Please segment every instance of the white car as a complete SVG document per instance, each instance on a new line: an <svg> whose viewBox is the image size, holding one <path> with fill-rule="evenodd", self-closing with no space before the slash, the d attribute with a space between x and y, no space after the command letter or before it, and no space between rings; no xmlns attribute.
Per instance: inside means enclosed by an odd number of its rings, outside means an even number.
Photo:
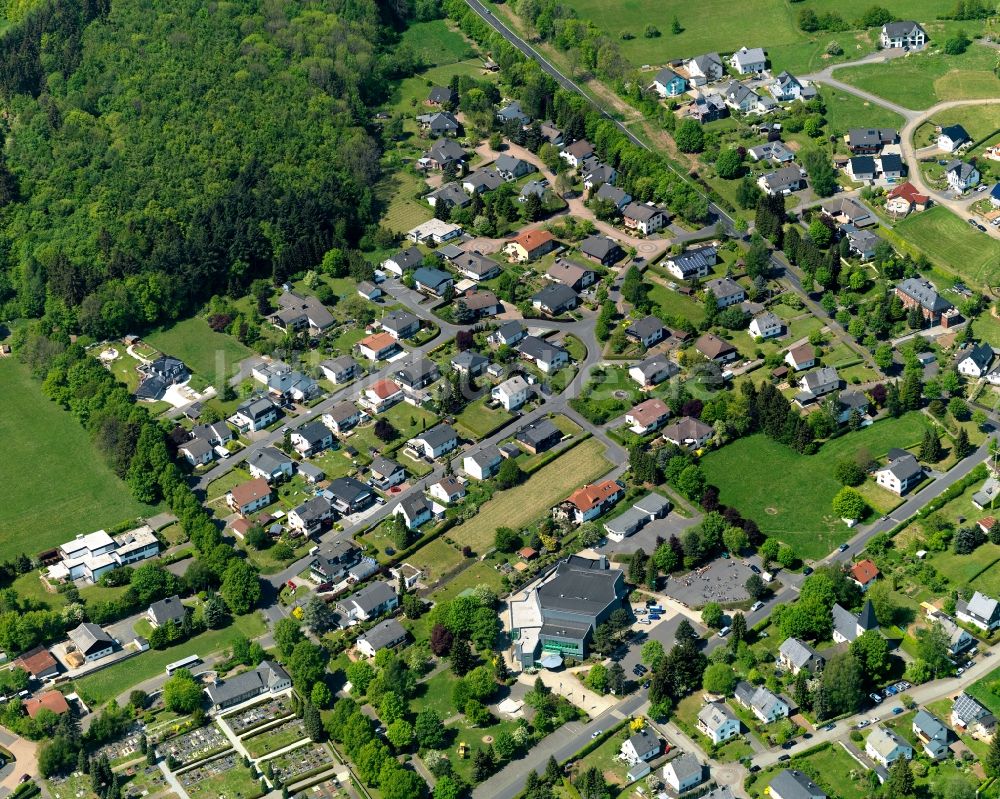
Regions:
<svg viewBox="0 0 1000 799"><path fill-rule="evenodd" d="M750 612L754 612L762 608L764 604L760 601L756 601L752 606L751 605Z"/></svg>

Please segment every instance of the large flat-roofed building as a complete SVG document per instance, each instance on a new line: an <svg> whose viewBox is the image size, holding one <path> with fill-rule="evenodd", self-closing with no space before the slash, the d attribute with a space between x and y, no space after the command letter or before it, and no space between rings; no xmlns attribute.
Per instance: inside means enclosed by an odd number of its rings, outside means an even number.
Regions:
<svg viewBox="0 0 1000 799"><path fill-rule="evenodd" d="M159 543L151 527L145 525L113 537L103 530L85 535L80 535L60 547L58 553L60 560L48 568L47 579L54 581L67 581L83 580L95 583L105 574L122 566L134 563L156 555L159 550Z"/></svg>
<svg viewBox="0 0 1000 799"><path fill-rule="evenodd" d="M532 666L547 653L565 654L580 658L585 657L595 629L608 618L613 611L621 607L627 591L622 570L609 568L606 557L590 559L574 555L560 562L533 587L520 602L511 601L512 626L514 630L514 654L524 668Z"/></svg>

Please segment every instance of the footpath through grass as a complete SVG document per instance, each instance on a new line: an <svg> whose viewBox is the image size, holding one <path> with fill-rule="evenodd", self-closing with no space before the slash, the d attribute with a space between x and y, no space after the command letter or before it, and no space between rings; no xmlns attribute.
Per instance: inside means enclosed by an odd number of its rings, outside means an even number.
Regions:
<svg viewBox="0 0 1000 799"><path fill-rule="evenodd" d="M708 481L719 488L721 501L736 508L757 522L763 531L791 545L802 558L812 559L824 556L850 537L851 531L832 513L831 501L841 486L833 476L834 467L841 460L852 459L859 450L866 448L873 457L880 457L893 447L908 447L920 442L926 423L919 413L913 412L896 419L884 419L863 430L847 434L823 445L818 453L812 456L802 455L762 434L758 434L737 440L705 456L702 465Z"/></svg>
<svg viewBox="0 0 1000 799"><path fill-rule="evenodd" d="M0 364L0 438L4 443L4 455L0 462L0 483L3 487L3 498L0 504L0 560L9 560L23 552L31 556L62 543L78 534L114 526L128 519L153 513L156 509L133 500L128 488L108 466L74 416L43 396L40 383L32 378L28 369L13 358L2 358Z"/></svg>

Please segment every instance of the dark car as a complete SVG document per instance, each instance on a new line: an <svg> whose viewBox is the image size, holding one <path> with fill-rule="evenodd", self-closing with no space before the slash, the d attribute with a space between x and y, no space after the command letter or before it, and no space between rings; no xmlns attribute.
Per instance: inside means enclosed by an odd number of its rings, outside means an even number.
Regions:
<svg viewBox="0 0 1000 799"><path fill-rule="evenodd" d="M785 741L781 746L782 749L786 750L790 749L795 745L793 741Z"/></svg>
<svg viewBox="0 0 1000 799"><path fill-rule="evenodd" d="M643 688L648 690L651 684L651 680L646 680L642 685Z"/></svg>
<svg viewBox="0 0 1000 799"><path fill-rule="evenodd" d="M752 570L755 574L759 574L761 573L761 569L757 566L755 564L751 564L750 566L751 572Z"/></svg>
<svg viewBox="0 0 1000 799"><path fill-rule="evenodd" d="M783 754L778 757L778 761L780 762L784 762L790 760L790 755L786 754Z"/></svg>
<svg viewBox="0 0 1000 799"><path fill-rule="evenodd" d="M846 551L849 547L849 543L844 543L839 546L838 551L842 552Z"/></svg>
<svg viewBox="0 0 1000 799"><path fill-rule="evenodd" d="M752 764L748 769L750 773L755 773L759 771L761 767L757 764Z"/></svg>
<svg viewBox="0 0 1000 799"><path fill-rule="evenodd" d="M806 577L807 576L811 575L814 571L812 567L807 567L803 568L803 573Z"/></svg>

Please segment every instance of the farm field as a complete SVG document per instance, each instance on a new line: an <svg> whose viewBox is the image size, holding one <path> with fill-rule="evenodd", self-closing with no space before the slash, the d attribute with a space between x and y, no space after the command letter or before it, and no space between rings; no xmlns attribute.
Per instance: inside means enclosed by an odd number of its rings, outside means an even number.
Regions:
<svg viewBox="0 0 1000 799"><path fill-rule="evenodd" d="M496 527L501 523L515 529L526 525L581 485L609 471L613 465L603 456L603 444L594 438L578 445L542 468L522 485L501 493L483 505L476 517L451 531L450 535L460 544L470 546L476 551L483 551L492 545Z"/></svg>
<svg viewBox="0 0 1000 799"><path fill-rule="evenodd" d="M72 415L42 395L40 383L32 378L28 369L13 358L0 359L0 399L5 410L0 416L0 433L5 443L5 454L0 472L0 484L16 490L6 490L0 517L0 560L12 559L23 552L30 556L60 544L76 535L114 526L131 518L155 513L156 509L133 500L128 488L107 465L102 455L92 446L87 433Z"/></svg>
<svg viewBox="0 0 1000 799"><path fill-rule="evenodd" d="M920 213L912 214L894 226L894 232L924 252L932 259L951 272L969 282L978 286L996 283L1000 275L1000 243L972 229L967 223L944 207L939 206Z"/></svg>
<svg viewBox="0 0 1000 799"><path fill-rule="evenodd" d="M851 536L850 530L832 514L830 503L841 486L833 477L834 466L840 460L853 457L858 450L866 447L873 457L883 456L890 447L907 447L919 442L925 423L919 413L911 413L897 419L884 419L861 431L843 436L823 445L815 456L801 455L761 434L737 440L703 457L702 466L708 482L719 487L721 501L736 508L759 524L762 530L791 545L800 557L811 559L825 555Z"/></svg>
<svg viewBox="0 0 1000 799"><path fill-rule="evenodd" d="M193 317L168 328L152 333L145 337L145 341L162 352L180 359L196 374L213 385L217 385L236 372L238 362L254 353L232 337L212 330L202 317Z"/></svg>
<svg viewBox="0 0 1000 799"><path fill-rule="evenodd" d="M932 50L889 61L839 69L834 73L836 78L911 109L923 109L945 100L975 99L996 97L1000 83L992 70L995 65L996 55L992 49L971 45L963 55L951 56Z"/></svg>

